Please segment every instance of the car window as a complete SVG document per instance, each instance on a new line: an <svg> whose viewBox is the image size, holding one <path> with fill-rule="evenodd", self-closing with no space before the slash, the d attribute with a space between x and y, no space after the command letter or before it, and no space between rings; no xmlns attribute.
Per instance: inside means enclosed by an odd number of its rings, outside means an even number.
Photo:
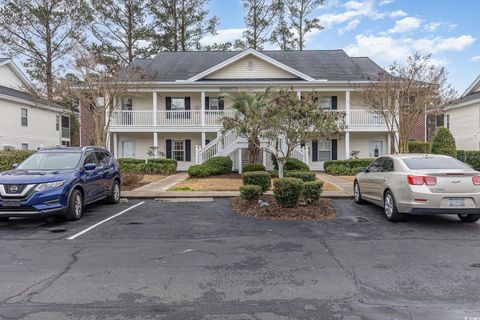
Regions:
<svg viewBox="0 0 480 320"><path fill-rule="evenodd" d="M370 172L372 173L377 172L381 172L382 168L382 163L383 165L384 158L378 158L367 168L366 172Z"/></svg>
<svg viewBox="0 0 480 320"><path fill-rule="evenodd" d="M94 152L89 152L85 155L85 159L83 164L85 165L91 163L95 163L98 167L99 165L99 164L94 154Z"/></svg>
<svg viewBox="0 0 480 320"><path fill-rule="evenodd" d="M412 170L439 169L472 169L462 162L456 159L448 157L416 157L414 158L405 158L401 160L406 164L408 168Z"/></svg>
<svg viewBox="0 0 480 320"><path fill-rule="evenodd" d="M383 162L382 168L382 172L393 172L394 170L394 164L393 159L389 158L385 158L385 160Z"/></svg>
<svg viewBox="0 0 480 320"><path fill-rule="evenodd" d="M21 163L17 168L17 170L67 170L75 168L79 162L81 157L81 153L67 152L40 152L35 154L34 154Z"/></svg>
<svg viewBox="0 0 480 320"><path fill-rule="evenodd" d="M108 165L108 160L105 153L100 151L99 152L95 152L99 165L102 166Z"/></svg>

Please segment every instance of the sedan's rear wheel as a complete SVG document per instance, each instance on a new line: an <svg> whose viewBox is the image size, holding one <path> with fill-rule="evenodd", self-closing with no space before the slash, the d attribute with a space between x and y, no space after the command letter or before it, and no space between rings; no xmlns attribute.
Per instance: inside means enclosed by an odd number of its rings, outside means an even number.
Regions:
<svg viewBox="0 0 480 320"><path fill-rule="evenodd" d="M387 219L388 220L393 222L401 220L402 217L400 213L398 212L396 204L395 199L391 191L389 191L389 190L385 192L384 199L384 212Z"/></svg>
<svg viewBox="0 0 480 320"><path fill-rule="evenodd" d="M360 186L357 180L356 182L355 180L354 185L354 200L356 204L363 204L365 203L365 199L364 201L361 194Z"/></svg>
<svg viewBox="0 0 480 320"><path fill-rule="evenodd" d="M478 214L460 214L458 215L459 219L463 222L467 222L472 223L479 221L477 220L480 220L480 215Z"/></svg>

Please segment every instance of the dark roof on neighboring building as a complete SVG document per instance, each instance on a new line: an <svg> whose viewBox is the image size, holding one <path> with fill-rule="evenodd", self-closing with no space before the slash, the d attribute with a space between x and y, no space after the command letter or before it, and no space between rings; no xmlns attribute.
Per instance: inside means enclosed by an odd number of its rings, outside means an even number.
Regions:
<svg viewBox="0 0 480 320"><path fill-rule="evenodd" d="M275 60L315 79L333 81L357 81L374 79L383 69L366 57L353 58L349 56L342 50L305 50L303 51L260 51L265 55ZM145 80L160 81L167 81L186 80L202 72L211 68L220 63L241 53L240 51L193 51L189 52L160 52L152 59L138 59L133 62L132 66L142 70Z"/></svg>
<svg viewBox="0 0 480 320"><path fill-rule="evenodd" d="M9 58L0 58L0 63L4 62L5 61L11 59Z"/></svg>
<svg viewBox="0 0 480 320"><path fill-rule="evenodd" d="M480 91L478 92L474 92L467 95L461 97L455 100L451 103L448 105L454 105L470 101L480 99Z"/></svg>
<svg viewBox="0 0 480 320"><path fill-rule="evenodd" d="M0 94L10 96L16 98L26 100L35 103L37 103L45 105L54 106L54 105L43 99L39 97L37 97L27 92L22 91L3 86L0 85Z"/></svg>

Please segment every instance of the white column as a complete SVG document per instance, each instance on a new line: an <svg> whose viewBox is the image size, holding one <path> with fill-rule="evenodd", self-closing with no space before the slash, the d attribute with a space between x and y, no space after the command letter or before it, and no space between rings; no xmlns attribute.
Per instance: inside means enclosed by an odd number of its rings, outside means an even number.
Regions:
<svg viewBox="0 0 480 320"><path fill-rule="evenodd" d="M390 133L387 133L387 154L391 154L391 137Z"/></svg>
<svg viewBox="0 0 480 320"><path fill-rule="evenodd" d="M204 126L205 126L205 107L206 109L205 102L205 93L203 90L201 93L201 125Z"/></svg>
<svg viewBox="0 0 480 320"><path fill-rule="evenodd" d="M117 133L113 133L113 154L115 158L118 158L118 140Z"/></svg>
<svg viewBox="0 0 480 320"><path fill-rule="evenodd" d="M157 115L158 107L157 92L153 92L153 98L152 96L153 101L152 105L153 117L153 125L156 126L157 126Z"/></svg>
<svg viewBox="0 0 480 320"><path fill-rule="evenodd" d="M157 158L158 152L158 134L159 133L155 132L153 134L153 143L154 153L153 157L156 158Z"/></svg>
<svg viewBox="0 0 480 320"><path fill-rule="evenodd" d="M201 144L202 148L204 148L206 144L205 141L206 143L205 139L206 141L206 134L205 132L201 132Z"/></svg>
<svg viewBox="0 0 480 320"><path fill-rule="evenodd" d="M267 165L267 153L264 149L262 152L262 158L263 166L266 167Z"/></svg>
<svg viewBox="0 0 480 320"><path fill-rule="evenodd" d="M350 122L350 91L346 91L345 94L345 113L346 113L345 117L345 121L346 129L348 129Z"/></svg>
<svg viewBox="0 0 480 320"><path fill-rule="evenodd" d="M242 174L243 170L242 165L242 150L240 147L238 150L238 161L237 159L238 163L238 169L240 174Z"/></svg>
<svg viewBox="0 0 480 320"><path fill-rule="evenodd" d="M395 134L395 142L394 149L396 153L397 153L401 152L399 150L399 143L400 135L398 131L396 131Z"/></svg>
<svg viewBox="0 0 480 320"><path fill-rule="evenodd" d="M297 91L297 95L298 99L301 99L301 91Z"/></svg>
<svg viewBox="0 0 480 320"><path fill-rule="evenodd" d="M345 134L345 159L349 159L350 157L350 132L346 131Z"/></svg>

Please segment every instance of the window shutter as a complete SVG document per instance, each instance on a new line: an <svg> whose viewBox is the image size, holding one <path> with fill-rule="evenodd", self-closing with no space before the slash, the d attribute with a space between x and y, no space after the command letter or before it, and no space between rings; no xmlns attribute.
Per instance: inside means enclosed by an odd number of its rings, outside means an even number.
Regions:
<svg viewBox="0 0 480 320"><path fill-rule="evenodd" d="M332 103L331 109L333 110L337 110L338 106L337 105L337 96L332 96L331 99L331 105Z"/></svg>
<svg viewBox="0 0 480 320"><path fill-rule="evenodd" d="M190 110L190 97L185 97L185 110Z"/></svg>
<svg viewBox="0 0 480 320"><path fill-rule="evenodd" d="M190 162L191 160L191 140L185 140L185 161Z"/></svg>
<svg viewBox="0 0 480 320"><path fill-rule="evenodd" d="M332 139L331 144L332 161L333 160L337 160L338 156L337 155L337 139Z"/></svg>
<svg viewBox="0 0 480 320"><path fill-rule="evenodd" d="M224 98L222 97L217 98L220 100L218 102L219 106L219 110L224 110Z"/></svg>
<svg viewBox="0 0 480 320"><path fill-rule="evenodd" d="M209 97L205 97L205 110L209 110Z"/></svg>
<svg viewBox="0 0 480 320"><path fill-rule="evenodd" d="M165 101L166 110L171 110L171 105L172 101L171 97L167 97L166 96Z"/></svg>
<svg viewBox="0 0 480 320"><path fill-rule="evenodd" d="M318 162L318 142L317 140L313 140L312 143L312 161L314 162Z"/></svg>
<svg viewBox="0 0 480 320"><path fill-rule="evenodd" d="M172 141L171 139L167 139L166 142L166 157L167 159L171 159L172 157Z"/></svg>

